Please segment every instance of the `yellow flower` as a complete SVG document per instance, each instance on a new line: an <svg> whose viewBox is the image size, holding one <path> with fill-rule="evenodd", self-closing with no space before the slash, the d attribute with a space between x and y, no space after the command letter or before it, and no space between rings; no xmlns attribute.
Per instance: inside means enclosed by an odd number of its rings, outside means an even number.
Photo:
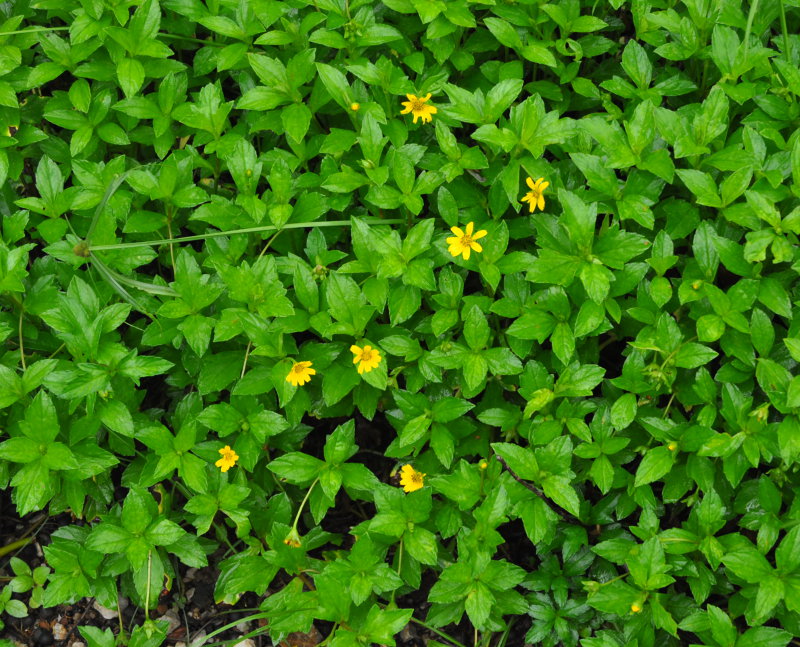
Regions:
<svg viewBox="0 0 800 647"><path fill-rule="evenodd" d="M638 604L637 603L633 603L630 608L632 613L638 613L642 611L642 607Z"/></svg>
<svg viewBox="0 0 800 647"><path fill-rule="evenodd" d="M767 420L769 413L769 409L770 405L768 403L764 403L750 413L748 416L755 417L758 422L763 422Z"/></svg>
<svg viewBox="0 0 800 647"><path fill-rule="evenodd" d="M214 464L220 468L222 472L226 472L235 465L239 458L235 451L230 448L228 445L218 451L223 456Z"/></svg>
<svg viewBox="0 0 800 647"><path fill-rule="evenodd" d="M401 468L401 474L400 483L403 487L404 491L408 493L421 489L424 485L423 481L426 474L416 471L411 465L407 464Z"/></svg>
<svg viewBox="0 0 800 647"><path fill-rule="evenodd" d="M545 203L543 195L544 190L548 187L550 183L544 181L544 178L539 178L534 182L530 176L526 180L527 185L531 190L520 200L523 202L529 202L530 212L533 213L537 207L541 210L545 208Z"/></svg>
<svg viewBox="0 0 800 647"><path fill-rule="evenodd" d="M286 377L286 381L296 386L302 385L308 382L310 382L311 376L316 374L316 371L311 367L313 362L307 361L302 361L294 363L289 373Z"/></svg>
<svg viewBox="0 0 800 647"><path fill-rule="evenodd" d="M378 366L381 361L380 351L371 347L370 345L366 345L362 348L356 345L351 345L350 350L354 355L353 363L358 365L358 373L361 374L365 372L369 372Z"/></svg>
<svg viewBox="0 0 800 647"><path fill-rule="evenodd" d="M418 118L422 119L423 124L432 121L431 115L438 112L437 108L431 105L426 105L426 102L430 99L431 95L429 92L425 97L417 97L412 94L407 94L408 101L401 102L405 107L400 114L406 114L411 112L413 116L413 123L416 123Z"/></svg>
<svg viewBox="0 0 800 647"><path fill-rule="evenodd" d="M678 447L677 443L673 442L670 442L667 446L668 450L671 452L672 452L676 451Z"/></svg>
<svg viewBox="0 0 800 647"><path fill-rule="evenodd" d="M298 532L296 528L292 528L285 538L283 539L283 543L293 548L299 548L301 545L301 539Z"/></svg>
<svg viewBox="0 0 800 647"><path fill-rule="evenodd" d="M472 249L477 252L482 252L482 246L474 241L487 235L487 230L479 230L473 234L474 222L469 222L466 226L466 232L458 227L451 227L451 232L456 235L445 239L449 246L448 250L454 258L462 254L464 260L468 260Z"/></svg>
<svg viewBox="0 0 800 647"><path fill-rule="evenodd" d="M356 102L352 102L354 103L351 103L350 108L354 112L359 110L360 108L360 104Z"/></svg>
<svg viewBox="0 0 800 647"><path fill-rule="evenodd" d="M488 468L488 464L487 461L484 460L480 462L479 466L481 470L485 470Z"/></svg>

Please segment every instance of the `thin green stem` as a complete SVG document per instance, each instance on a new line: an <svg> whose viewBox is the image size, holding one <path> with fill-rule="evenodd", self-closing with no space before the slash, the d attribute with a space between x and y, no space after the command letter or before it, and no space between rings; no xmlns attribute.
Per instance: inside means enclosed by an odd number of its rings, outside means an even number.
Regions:
<svg viewBox="0 0 800 647"><path fill-rule="evenodd" d="M304 498L301 503L294 520L292 527L293 530L296 531L299 520L306 503L307 503L309 497L315 486L319 482L319 478L316 478L309 488Z"/></svg>
<svg viewBox="0 0 800 647"><path fill-rule="evenodd" d="M259 254L258 258L261 258L270 247L274 241L283 230L283 229L277 231L267 242L264 247Z"/></svg>
<svg viewBox="0 0 800 647"><path fill-rule="evenodd" d="M790 49L790 44L784 4L784 0L780 0L779 4L780 10L780 20L784 44L784 56L787 62L791 64Z"/></svg>
<svg viewBox="0 0 800 647"><path fill-rule="evenodd" d="M196 241L239 234L259 233L269 231L276 231L277 227L270 225L225 231L211 232L205 234L181 237L172 239L172 243L179 243ZM108 251L156 246L170 243L168 239L155 240L103 245L90 245L89 250L93 252L102 251ZM348 220L334 221L291 223L283 225L282 229L298 229L320 227L327 227L348 226L352 223ZM365 223L371 225L402 224L404 220L398 219L388 220L370 220Z"/></svg>
<svg viewBox="0 0 800 647"><path fill-rule="evenodd" d="M164 32L159 32L159 36L165 38L176 40L180 40L204 45L209 45L224 46L224 43L218 43L214 41L210 40L205 40L193 37L177 34L172 34Z"/></svg>
<svg viewBox="0 0 800 647"><path fill-rule="evenodd" d="M329 634L316 646L318 647L325 647L331 640L340 626L338 622L333 625L333 627Z"/></svg>
<svg viewBox="0 0 800 647"><path fill-rule="evenodd" d="M243 362L242 371L241 369L240 379L243 379L245 374L249 356L251 349L252 345L252 341L248 339L248 343L246 349L245 356Z"/></svg>
<svg viewBox="0 0 800 647"><path fill-rule="evenodd" d="M760 0L752 0L752 3L748 15L744 37L744 61L747 62L750 48L750 37L755 16L758 11L758 7L760 3Z"/></svg>
<svg viewBox="0 0 800 647"><path fill-rule="evenodd" d="M0 557L1 557L9 553L13 552L19 548L21 548L31 542L32 538L28 537L11 543L4 546L0 547Z"/></svg>
<svg viewBox="0 0 800 647"><path fill-rule="evenodd" d="M169 248L173 273L175 270L175 258L174 251L173 234L171 224L171 216L168 216L167 223L167 230L169 242Z"/></svg>
<svg viewBox="0 0 800 647"><path fill-rule="evenodd" d="M404 546L403 543L403 539L401 538L399 543L398 554L397 574L402 580L402 567ZM392 590L391 595L391 600L390 604L395 604L395 598L396 590Z"/></svg>
<svg viewBox="0 0 800 647"><path fill-rule="evenodd" d="M269 617L267 613L262 612L235 620L214 630L206 636L206 640L210 639L226 631L235 627L243 622L248 622L262 619L266 619ZM216 645L224 645L229 643L225 642L212 643L206 647L213 647Z"/></svg>
<svg viewBox="0 0 800 647"><path fill-rule="evenodd" d="M467 647L447 634L432 626L412 616L410 619L410 621L436 634L440 637L449 642L456 647Z"/></svg>
<svg viewBox="0 0 800 647"><path fill-rule="evenodd" d="M26 366L24 349L23 336L23 309L20 310L18 326L19 345L21 364L23 370L26 370Z"/></svg>
<svg viewBox="0 0 800 647"><path fill-rule="evenodd" d="M146 620L149 620L150 590L151 588L151 571L152 555L152 551L148 551L147 578L146 598L145 603L145 616Z"/></svg>
<svg viewBox="0 0 800 647"><path fill-rule="evenodd" d="M54 31L62 31L71 29L67 25L62 27L35 27L27 29L10 31L4 32L0 32L0 37L29 33L43 32Z"/></svg>

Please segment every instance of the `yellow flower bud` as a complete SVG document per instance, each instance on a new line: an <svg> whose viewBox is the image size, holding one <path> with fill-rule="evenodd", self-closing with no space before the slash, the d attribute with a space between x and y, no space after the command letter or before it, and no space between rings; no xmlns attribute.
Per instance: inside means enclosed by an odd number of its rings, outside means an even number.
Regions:
<svg viewBox="0 0 800 647"><path fill-rule="evenodd" d="M677 443L673 442L670 442L667 446L668 450L672 452L676 451L678 446Z"/></svg>
<svg viewBox="0 0 800 647"><path fill-rule="evenodd" d="M296 528L292 528L283 541L284 544L293 548L299 548L301 545L301 538Z"/></svg>
<svg viewBox="0 0 800 647"><path fill-rule="evenodd" d="M630 608L632 613L638 613L642 611L642 607L637 603L633 603Z"/></svg>
<svg viewBox="0 0 800 647"><path fill-rule="evenodd" d="M356 102L352 102L354 103L351 103L350 108L354 112L359 110L360 108L360 104Z"/></svg>

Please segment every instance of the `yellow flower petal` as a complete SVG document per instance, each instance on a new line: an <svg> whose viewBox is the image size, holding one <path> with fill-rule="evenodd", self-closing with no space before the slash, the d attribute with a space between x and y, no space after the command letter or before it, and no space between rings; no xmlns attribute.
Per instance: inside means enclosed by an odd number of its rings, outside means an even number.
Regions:
<svg viewBox="0 0 800 647"><path fill-rule="evenodd" d="M404 465L401 469L401 473L400 484L407 493L413 492L424 487L424 477L427 475L416 470L410 465Z"/></svg>
<svg viewBox="0 0 800 647"><path fill-rule="evenodd" d="M474 241L481 238L487 235L487 230L480 230L475 233L474 233L472 237Z"/></svg>
<svg viewBox="0 0 800 647"><path fill-rule="evenodd" d="M532 189L532 190L536 188L536 187L531 177L527 177L526 182L529 188Z"/></svg>
<svg viewBox="0 0 800 647"><path fill-rule="evenodd" d="M474 228L474 224L473 222L469 222L466 226L466 234L467 236L471 236Z"/></svg>
<svg viewBox="0 0 800 647"><path fill-rule="evenodd" d="M471 249L479 253L483 251L483 250L482 246L478 243L476 242L472 242L471 247Z"/></svg>
<svg viewBox="0 0 800 647"><path fill-rule="evenodd" d="M464 237L465 235L464 231L460 228L456 226L452 226L454 227L451 227L451 232L456 235L455 236L459 238L459 239Z"/></svg>

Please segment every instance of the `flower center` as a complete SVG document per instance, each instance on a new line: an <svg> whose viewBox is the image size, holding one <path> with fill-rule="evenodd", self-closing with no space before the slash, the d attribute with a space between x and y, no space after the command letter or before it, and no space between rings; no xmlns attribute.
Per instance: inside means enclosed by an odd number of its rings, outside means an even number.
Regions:
<svg viewBox="0 0 800 647"><path fill-rule="evenodd" d="M302 365L298 364L294 366L294 369L293 369L295 373L300 374L304 372L304 368Z"/></svg>
<svg viewBox="0 0 800 647"><path fill-rule="evenodd" d="M411 475L411 481L416 484L419 483L421 484L423 481L422 476L420 473L416 472Z"/></svg>
<svg viewBox="0 0 800 647"><path fill-rule="evenodd" d="M471 235L464 235L461 239L461 243L463 247L468 247L472 245L473 240Z"/></svg>
<svg viewBox="0 0 800 647"><path fill-rule="evenodd" d="M420 99L416 99L418 100L411 101L412 107L412 111L421 111L425 109L425 102Z"/></svg>
<svg viewBox="0 0 800 647"><path fill-rule="evenodd" d="M361 356L361 361L364 362L369 362L372 358L372 350L363 350Z"/></svg>

